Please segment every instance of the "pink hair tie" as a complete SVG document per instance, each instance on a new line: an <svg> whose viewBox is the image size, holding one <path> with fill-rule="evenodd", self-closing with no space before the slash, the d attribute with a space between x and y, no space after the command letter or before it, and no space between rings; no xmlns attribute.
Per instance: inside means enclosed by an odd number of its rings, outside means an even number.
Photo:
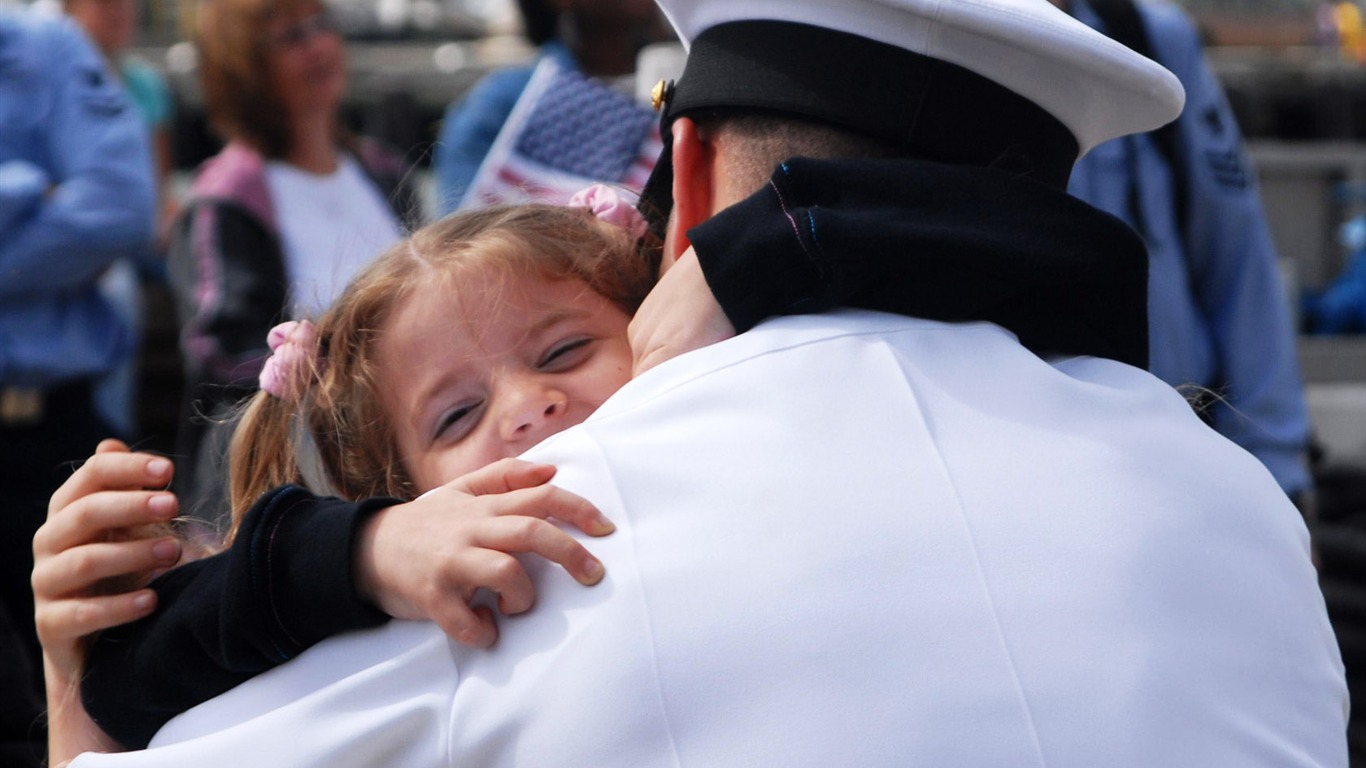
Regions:
<svg viewBox="0 0 1366 768"><path fill-rule="evenodd" d="M292 321L276 325L268 334L267 343L273 354L265 361L259 377L259 385L262 390L282 400L294 403L302 393L304 383L313 372L317 336L313 324L307 320Z"/></svg>
<svg viewBox="0 0 1366 768"><path fill-rule="evenodd" d="M586 207L599 219L620 227L637 239L643 237L648 228L648 224L632 202L628 200L615 188L602 184L594 184L574 194L567 203L571 207Z"/></svg>

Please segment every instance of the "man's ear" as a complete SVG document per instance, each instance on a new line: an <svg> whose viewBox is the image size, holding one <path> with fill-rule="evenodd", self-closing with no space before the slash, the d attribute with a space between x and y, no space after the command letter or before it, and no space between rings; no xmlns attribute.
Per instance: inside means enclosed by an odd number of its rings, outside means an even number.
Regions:
<svg viewBox="0 0 1366 768"><path fill-rule="evenodd" d="M713 175L714 145L702 138L696 124L688 118L680 117L672 123L673 208L666 232L666 247L665 258L671 261L676 260L691 246L685 232L712 216L716 181Z"/></svg>

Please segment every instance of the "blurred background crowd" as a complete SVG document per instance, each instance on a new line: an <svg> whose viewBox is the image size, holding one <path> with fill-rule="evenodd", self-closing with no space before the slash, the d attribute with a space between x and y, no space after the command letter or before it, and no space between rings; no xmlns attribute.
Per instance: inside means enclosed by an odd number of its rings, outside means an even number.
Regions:
<svg viewBox="0 0 1366 768"><path fill-rule="evenodd" d="M521 136L537 137L538 119L552 127L544 142L520 141L515 150L560 161L570 176L632 184L630 159L657 151L647 96L657 77L642 48L669 40L650 0L342 0L269 3L252 0L0 0L3 5L74 18L100 51L145 123L156 177L158 223L147 247L103 272L99 288L131 332L133 353L96 381L91 395L101 420L136 446L177 458L177 485L189 510L216 506L205 490L221 486L224 410L253 387L269 328L283 314L314 314L334 296L355 266L408 228L465 204L495 201L517 167L512 157L493 178L481 166L511 120ZM1310 421L1309 462L1314 482L1306 493L1277 477L1314 522L1329 603L1350 672L1366 650L1366 10L1353 0L1183 0L1205 44L1209 65L1242 132L1274 249ZM34 415L25 396L34 382L2 381L4 422L20 424ZM1246 187L1240 159L1213 155L1186 161L1213 169L1219 185ZM536 114L513 113L538 88L568 95ZM625 158L628 168L604 167L600 155ZM668 47L657 58L659 73L671 73ZM1201 115L1217 133L1222 111ZM579 124L572 118L587 112L603 119ZM359 248L353 255L339 254L339 242ZM1366 728L1353 745L1366 754ZM1233 375L1216 369L1207 385Z"/></svg>
<svg viewBox="0 0 1366 768"><path fill-rule="evenodd" d="M1318 455L1326 464L1366 466L1366 337L1366 231L1366 15L1359 3L1300 0L1185 0L1182 4L1200 26L1211 67L1224 88L1248 144L1292 309ZM328 4L331 20L346 42L350 78L340 104L340 118L351 131L381 141L411 165L425 217L447 210L432 171L445 113L488 73L533 62L545 41L563 37L548 3L507 0L332 0ZM196 0L88 0L88 4L126 6L128 29L116 52L143 79L160 80L162 91L150 85L143 109L154 125L166 220L187 193L196 169L224 145L205 107L198 51L192 43ZM143 269L137 274L125 271L109 281L141 282L141 349L125 431L150 448L173 449L182 383L175 315L157 269ZM1329 291L1341 310L1324 320L1305 309ZM0 5L33 5L61 14L61 0L0 0ZM619 66L612 74L629 76L632 68Z"/></svg>

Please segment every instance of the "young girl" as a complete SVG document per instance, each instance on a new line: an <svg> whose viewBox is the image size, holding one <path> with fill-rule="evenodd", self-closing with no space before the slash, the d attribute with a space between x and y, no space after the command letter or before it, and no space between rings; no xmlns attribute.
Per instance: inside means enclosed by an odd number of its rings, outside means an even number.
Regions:
<svg viewBox="0 0 1366 768"><path fill-rule="evenodd" d="M566 207L539 205L488 209L458 214L421 229L385 253L355 279L317 325L291 322L271 332L272 355L261 373L261 388L243 412L231 453L233 537L258 496L290 483L349 499L384 497L405 502L505 457L516 456L543 439L582 421L630 378L632 357L625 337L629 318L653 283L653 267L636 251L643 227L606 188L595 188ZM160 655L166 649L118 647L117 641L96 643L86 671L86 701L98 723L120 742L145 745L143 721L162 722L175 712L158 711L141 717L138 708L154 708L116 680L133 679L141 692L174 685L192 704L225 690L224 675L185 678L183 670ZM603 567L567 534L539 520L529 541L526 522L505 514L473 521L462 592L471 598L478 587L497 592L504 613L520 612L531 604L531 586L508 553L529 551L560 563L584 584L597 583ZM82 749L117 747L102 737L61 687L49 684L52 762L56 765ZM51 677L73 681L81 674L75 634L50 625L44 633ZM490 643L491 615L462 605L470 628L458 638L476 646ZM555 514L591 534L609 533L612 527L585 503L577 512ZM231 605L198 612L205 635L230 625ZM181 567L171 578L202 578L205 570L233 567L220 557ZM550 479L544 469L531 468L529 478L510 482L531 487ZM405 615L404 606L379 605L391 615ZM251 636L251 625L231 630ZM225 649L221 665L234 666Z"/></svg>
<svg viewBox="0 0 1366 768"><path fill-rule="evenodd" d="M633 209L616 203L609 188L595 187L575 197L568 207L533 205L486 209L458 214L426 227L384 254L348 287L315 329L309 324L287 324L272 331L273 354L261 376L262 391L253 398L236 431L231 454L234 522L265 492L287 482L351 499L384 496L407 500L503 457L516 456L548 436L580 422L631 377L631 354L626 341L627 323L653 283L653 269L636 250L641 225L630 219L625 227L602 218L634 214ZM594 205L610 213L595 216L586 206Z"/></svg>

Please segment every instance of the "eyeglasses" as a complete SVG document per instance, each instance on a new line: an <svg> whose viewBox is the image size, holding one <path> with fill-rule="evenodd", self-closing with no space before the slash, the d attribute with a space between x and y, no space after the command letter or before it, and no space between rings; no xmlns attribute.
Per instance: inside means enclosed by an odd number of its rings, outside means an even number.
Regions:
<svg viewBox="0 0 1366 768"><path fill-rule="evenodd" d="M317 36L335 34L337 30L336 24L327 11L321 10L314 14L292 23L280 30L272 36L271 41L273 47L283 50L293 49L301 46Z"/></svg>

